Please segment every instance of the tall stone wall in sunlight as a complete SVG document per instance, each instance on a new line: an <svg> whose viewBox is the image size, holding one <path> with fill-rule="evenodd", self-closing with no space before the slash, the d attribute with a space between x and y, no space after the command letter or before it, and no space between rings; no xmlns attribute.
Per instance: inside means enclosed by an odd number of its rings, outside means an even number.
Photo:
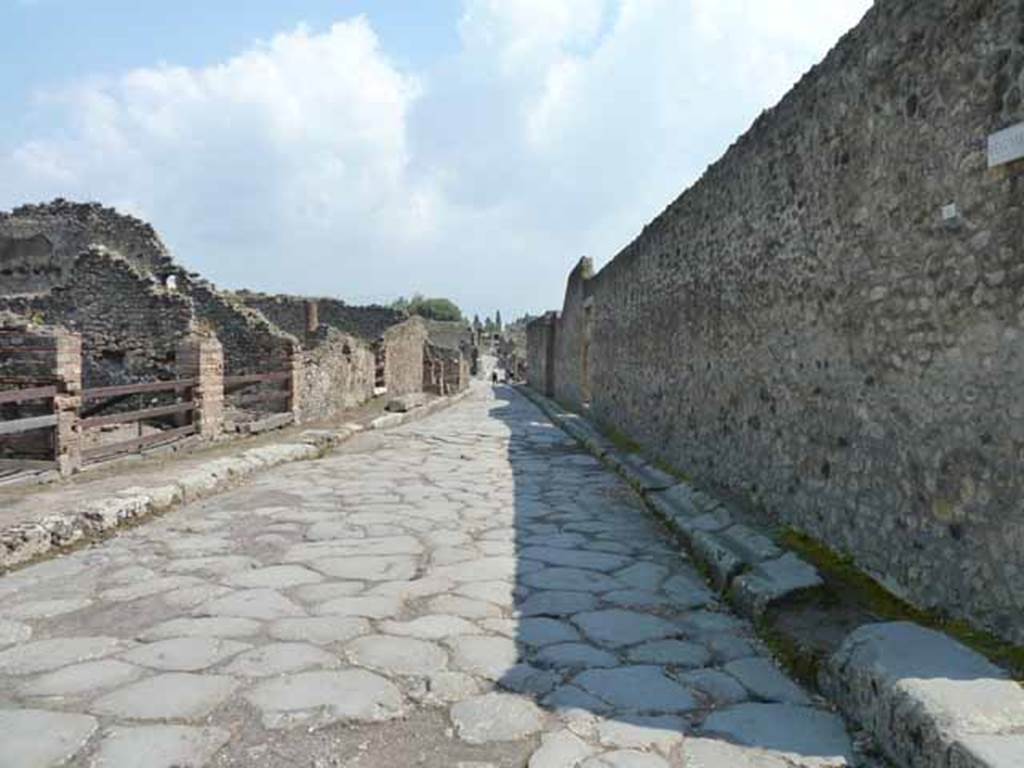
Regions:
<svg viewBox="0 0 1024 768"><path fill-rule="evenodd" d="M702 482L855 558L858 564L914 603L970 620L1024 643L1024 170L1019 162L988 168L988 136L1024 121L1024 4L1015 0L879 0L861 23L773 109L604 268L590 279L579 266L571 275L554 348L556 397L574 407L589 399L591 414Z"/></svg>

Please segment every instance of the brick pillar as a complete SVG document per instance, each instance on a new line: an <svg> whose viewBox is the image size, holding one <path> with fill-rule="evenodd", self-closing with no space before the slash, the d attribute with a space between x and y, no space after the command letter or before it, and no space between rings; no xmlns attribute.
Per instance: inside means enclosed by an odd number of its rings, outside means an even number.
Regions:
<svg viewBox="0 0 1024 768"><path fill-rule="evenodd" d="M199 436L208 439L213 439L221 433L223 427L224 397L224 365L222 344L213 336L203 336L195 334L184 337L179 343L176 352L176 366L178 377L185 379L197 379L198 383L192 390L193 398L196 402L196 408L193 412L193 423Z"/></svg>
<svg viewBox="0 0 1024 768"><path fill-rule="evenodd" d="M301 423L301 396L303 380L303 356L302 351L297 345L292 345L289 351L286 370L291 374L288 382L290 389L289 407L296 423Z"/></svg>
<svg viewBox="0 0 1024 768"><path fill-rule="evenodd" d="M59 393L54 398L54 408L58 423L54 432L54 457L62 476L68 476L80 469L82 462L82 450L81 431L79 427L79 412L82 402L82 344L80 335L59 329L54 335L54 373Z"/></svg>

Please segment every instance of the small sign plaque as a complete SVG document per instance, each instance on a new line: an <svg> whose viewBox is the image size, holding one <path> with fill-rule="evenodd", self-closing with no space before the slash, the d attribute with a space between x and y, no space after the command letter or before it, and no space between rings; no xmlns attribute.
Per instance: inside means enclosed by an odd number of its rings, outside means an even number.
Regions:
<svg viewBox="0 0 1024 768"><path fill-rule="evenodd" d="M988 166L992 168L1024 158L1024 122L993 134L988 138Z"/></svg>

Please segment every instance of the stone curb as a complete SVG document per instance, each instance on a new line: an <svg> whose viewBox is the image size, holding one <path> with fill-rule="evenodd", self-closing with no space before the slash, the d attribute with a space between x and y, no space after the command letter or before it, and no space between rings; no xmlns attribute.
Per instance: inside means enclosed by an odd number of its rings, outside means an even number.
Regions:
<svg viewBox="0 0 1024 768"><path fill-rule="evenodd" d="M851 633L820 671L819 684L825 694L849 717L870 730L886 754L898 764L910 768L1018 768L1024 764L1024 689L1001 668L944 634L907 622L864 625Z"/></svg>
<svg viewBox="0 0 1024 768"><path fill-rule="evenodd" d="M391 414L375 419L367 426L348 424L338 429L302 431L296 441L267 445L242 451L239 455L217 459L178 475L171 481L159 486L126 488L109 497L85 502L75 512L48 516L41 520L15 525L0 531L0 573L49 553L53 550L70 546L89 538L97 537L149 515L163 513L177 505L216 495L239 485L256 472L287 463L320 457L361 431L387 429L431 415L464 399L471 390L466 390L455 395L437 400L407 413Z"/></svg>
<svg viewBox="0 0 1024 768"><path fill-rule="evenodd" d="M540 408L552 421L620 475L638 491L647 504L686 545L696 559L707 569L716 588L729 595L739 613L757 619L771 606L805 590L821 586L823 582L816 569L792 553L784 553L769 539L743 524L735 523L727 506L710 495L699 491L645 461L641 455L620 452L585 418L568 412L549 399L526 387L517 390Z"/></svg>
<svg viewBox="0 0 1024 768"><path fill-rule="evenodd" d="M1024 689L1003 670L945 634L907 622L864 625L852 632L819 672L818 688L851 720L869 732L889 759L906 768L1021 768L1024 764ZM586 446L596 443L604 446L604 452L596 455L635 486L646 502L686 544L695 557L706 566L716 587L727 592L736 610L749 617L760 618L771 605L823 583L816 569L792 553L784 553L773 541L744 525L735 523L726 505L680 481L660 490L663 472L645 465L640 456L624 457L583 418L565 411L554 402L523 386L517 390L539 407L559 427Z"/></svg>

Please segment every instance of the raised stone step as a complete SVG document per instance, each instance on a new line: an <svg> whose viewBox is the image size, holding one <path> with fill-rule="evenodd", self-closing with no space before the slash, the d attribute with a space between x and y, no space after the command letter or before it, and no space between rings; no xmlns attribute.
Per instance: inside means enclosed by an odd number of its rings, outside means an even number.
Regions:
<svg viewBox="0 0 1024 768"><path fill-rule="evenodd" d="M950 637L908 622L864 625L852 633L822 669L820 683L832 700L849 716L871 732L892 760L909 768L1018 768L1024 764L1024 690L1002 669Z"/></svg>

